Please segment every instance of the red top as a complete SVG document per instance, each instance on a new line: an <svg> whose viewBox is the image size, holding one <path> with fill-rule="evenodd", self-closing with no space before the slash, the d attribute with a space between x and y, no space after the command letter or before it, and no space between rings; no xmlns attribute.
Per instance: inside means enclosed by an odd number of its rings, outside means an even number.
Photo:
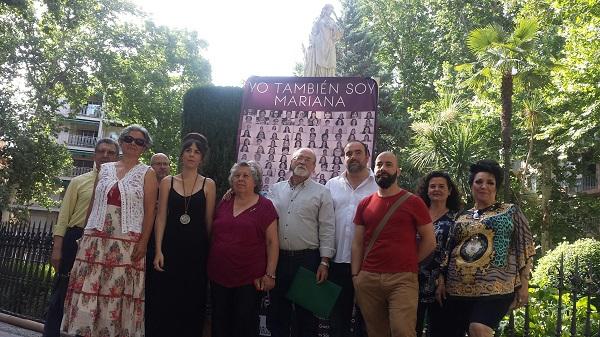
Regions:
<svg viewBox="0 0 600 337"><path fill-rule="evenodd" d="M111 189L109 191L107 198L107 204L110 205L121 207L121 200L120 191L116 182Z"/></svg>
<svg viewBox="0 0 600 337"><path fill-rule="evenodd" d="M260 196L258 202L234 218L233 213L233 198L222 201L216 209L214 221L212 225L211 244L208 262L208 275L211 280L225 287L238 287L244 285L253 284L254 280L265 275L267 262L266 247L266 229L273 221L278 218L277 213L271 201L264 197Z"/></svg>
<svg viewBox="0 0 600 337"><path fill-rule="evenodd" d="M417 241L416 243L417 226L428 224L432 222L426 204L418 197L413 195L403 202L389 219L362 265L361 270L379 273L418 272ZM402 191L394 196L382 197L375 193L363 199L358 205L354 220L355 225L365 226L364 249L368 246L374 231L387 211L406 191Z"/></svg>

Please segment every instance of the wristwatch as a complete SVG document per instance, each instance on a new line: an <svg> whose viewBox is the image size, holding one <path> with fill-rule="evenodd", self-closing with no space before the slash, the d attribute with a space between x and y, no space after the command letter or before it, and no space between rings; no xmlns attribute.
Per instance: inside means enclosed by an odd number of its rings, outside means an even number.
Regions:
<svg viewBox="0 0 600 337"><path fill-rule="evenodd" d="M321 265L325 266L325 267L329 268L329 263L325 261L321 261L320 264Z"/></svg>

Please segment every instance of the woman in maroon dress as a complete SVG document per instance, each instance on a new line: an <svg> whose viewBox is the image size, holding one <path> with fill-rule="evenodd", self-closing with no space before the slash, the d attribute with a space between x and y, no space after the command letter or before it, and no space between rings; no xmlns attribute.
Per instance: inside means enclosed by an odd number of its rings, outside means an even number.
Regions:
<svg viewBox="0 0 600 337"><path fill-rule="evenodd" d="M262 174L259 166L253 163L241 162L233 166L230 172L229 180L233 193L233 197L222 201L217 208L213 222L211 244L208 262L208 275L211 282L212 310L212 337L225 337L258 336L258 301L260 292L274 288L279 247L277 229L277 213L271 201L258 194L262 185Z"/></svg>

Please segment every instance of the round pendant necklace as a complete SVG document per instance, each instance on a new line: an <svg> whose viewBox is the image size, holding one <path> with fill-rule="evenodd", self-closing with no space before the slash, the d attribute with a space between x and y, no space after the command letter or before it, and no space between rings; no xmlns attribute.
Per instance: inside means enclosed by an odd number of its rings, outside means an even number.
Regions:
<svg viewBox="0 0 600 337"><path fill-rule="evenodd" d="M183 179L183 174L181 174L184 196L184 212L185 213L180 216L180 222L185 225L190 223L191 219L190 215L187 214L190 201L193 194L193 193L186 197L185 184L184 177ZM196 184L196 183L198 175L197 173L196 175L193 186L192 187L192 192Z"/></svg>

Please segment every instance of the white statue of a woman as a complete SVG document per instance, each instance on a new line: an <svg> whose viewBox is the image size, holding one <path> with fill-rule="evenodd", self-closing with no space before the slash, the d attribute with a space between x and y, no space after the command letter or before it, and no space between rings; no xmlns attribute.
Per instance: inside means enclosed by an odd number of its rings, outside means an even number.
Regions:
<svg viewBox="0 0 600 337"><path fill-rule="evenodd" d="M305 53L305 64L304 75L312 77L331 77L335 76L336 66L336 56L335 43L341 38L342 33L336 21L330 16L334 13L332 4L328 4L323 7L320 15L315 21L313 25L309 40L309 46Z"/></svg>

